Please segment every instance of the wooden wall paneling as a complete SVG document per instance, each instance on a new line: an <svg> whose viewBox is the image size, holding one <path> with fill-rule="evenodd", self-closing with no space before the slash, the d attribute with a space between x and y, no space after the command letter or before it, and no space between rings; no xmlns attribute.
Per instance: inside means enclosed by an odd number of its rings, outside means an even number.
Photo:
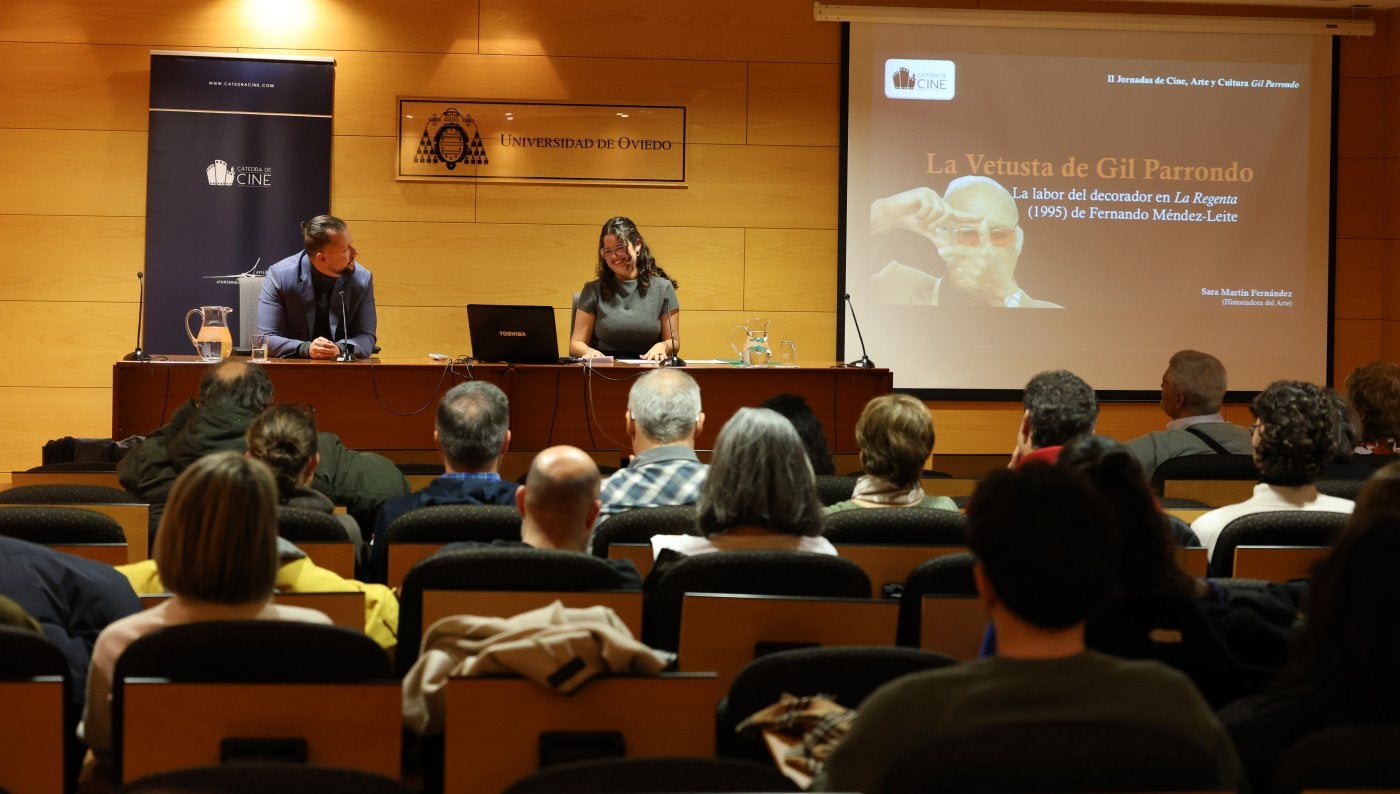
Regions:
<svg viewBox="0 0 1400 794"><path fill-rule="evenodd" d="M1387 241L1376 239L1343 239L1336 241L1336 264L1333 303L1335 317L1354 319L1378 319L1384 316L1384 308L1388 294L1386 288L1386 273L1390 272L1386 258Z"/></svg>
<svg viewBox="0 0 1400 794"><path fill-rule="evenodd" d="M0 106L6 109L0 126L51 129L146 130L148 117L150 47L107 46L68 44L2 42L0 49Z"/></svg>
<svg viewBox="0 0 1400 794"><path fill-rule="evenodd" d="M1400 321L1386 320L1381 323L1380 332L1381 338L1380 351L1377 357L1393 361L1400 360ZM1344 384L1344 378L1355 366L1340 371L1334 383L1340 387ZM1369 361L1362 361L1357 364L1369 363Z"/></svg>
<svg viewBox="0 0 1400 794"><path fill-rule="evenodd" d="M1386 240L1383 244L1381 261L1379 265L1382 270L1381 285L1380 311L1377 316L1387 319L1400 319L1400 240Z"/></svg>
<svg viewBox="0 0 1400 794"><path fill-rule="evenodd" d="M0 339L8 341L4 367L0 367L0 386L63 387L109 387L111 383L111 362L130 352L135 343L136 303L69 302L65 301L0 301Z"/></svg>
<svg viewBox="0 0 1400 794"><path fill-rule="evenodd" d="M48 440L68 435L84 437L106 437L110 435L111 388L59 388L25 385L21 387L0 387L0 469L7 471L20 471L40 465L42 445Z"/></svg>
<svg viewBox="0 0 1400 794"><path fill-rule="evenodd" d="M1392 157L1400 156L1400 78L1394 77L1388 77L1383 80L1386 87L1384 97L1381 105L1385 138L1384 141L1383 156Z"/></svg>
<svg viewBox="0 0 1400 794"><path fill-rule="evenodd" d="M378 343L383 349L382 355L387 358L404 359L421 358L432 352L455 356L470 353L470 343L464 303L456 306L395 306L377 305L379 326ZM400 411L418 407L393 406Z"/></svg>
<svg viewBox="0 0 1400 794"><path fill-rule="evenodd" d="M935 464L939 455L986 453L992 451L1010 452L1014 448L1018 429L1024 410L1020 403L1005 402L985 403L953 401L928 402L936 428Z"/></svg>
<svg viewBox="0 0 1400 794"><path fill-rule="evenodd" d="M1333 370L1333 384L1342 384L1347 374L1357 366L1385 357L1394 359L1400 356L1400 349L1382 350L1382 334L1385 321L1377 320L1357 320L1337 317L1334 321Z"/></svg>
<svg viewBox="0 0 1400 794"><path fill-rule="evenodd" d="M1386 223L1385 202L1381 197L1385 195L1386 176L1391 170L1385 161L1367 158L1344 158L1338 157L1336 175L1337 182L1335 235L1338 239L1353 238L1381 238L1385 236Z"/></svg>
<svg viewBox="0 0 1400 794"><path fill-rule="evenodd" d="M464 305L469 302L488 303L546 304L568 310L572 294L594 277L598 231L606 216L600 216L593 225L556 225L356 222L355 231L365 262L375 272L378 305ZM685 309L712 309L732 306L742 299L743 263L743 230L642 226L641 231L663 268L681 282L680 298ZM560 188L535 186L543 194Z"/></svg>
<svg viewBox="0 0 1400 794"><path fill-rule="evenodd" d="M1376 112L1385 105L1386 79L1378 77L1343 77L1339 79L1337 150L1338 157L1384 157L1386 134L1385 128L1386 114Z"/></svg>
<svg viewBox="0 0 1400 794"><path fill-rule="evenodd" d="M840 66L836 64L797 64L756 62L749 64L748 144L791 145L838 146L840 133Z"/></svg>
<svg viewBox="0 0 1400 794"><path fill-rule="evenodd" d="M840 25L815 22L812 3L807 0L769 0L760 4L742 0L715 0L702 4L650 2L646 0L587 0L566 4L548 0L481 0L481 53L519 55L617 56L671 58L694 61L719 60L835 63L839 58Z"/></svg>
<svg viewBox="0 0 1400 794"><path fill-rule="evenodd" d="M743 305L746 310L834 312L839 299L837 293L837 238L835 230L781 229L747 229L744 240L744 282Z"/></svg>
<svg viewBox="0 0 1400 794"><path fill-rule="evenodd" d="M5 261L0 265L6 301L98 301L125 300L132 304L133 340L134 336L134 306L139 292L135 273L144 267L144 217L128 217L29 215L0 215L0 238L6 245Z"/></svg>
<svg viewBox="0 0 1400 794"><path fill-rule="evenodd" d="M399 96L553 101L589 103L681 105L687 107L687 139L693 143L745 143L746 66L740 62L588 58L514 57L428 53L328 52L337 58L335 133L343 135L392 136L397 134L396 100Z"/></svg>
<svg viewBox="0 0 1400 794"><path fill-rule="evenodd" d="M146 170L146 136L145 132L33 129L0 129L0 173L6 174L5 190L0 192L0 214L123 216L144 214Z"/></svg>
<svg viewBox="0 0 1400 794"><path fill-rule="evenodd" d="M688 148L687 188L670 189L621 187L580 192L558 190L542 196L537 186L494 184L479 186L478 220L492 222L541 223L596 223L615 214L628 214L644 228L657 225L680 226L832 229L837 221L837 148L760 146L697 145Z"/></svg>
<svg viewBox="0 0 1400 794"><path fill-rule="evenodd" d="M1387 70L1387 61L1393 51L1388 45L1388 31L1396 12L1392 11L1387 13L1369 15L1376 23L1376 34L1371 37L1340 37L1340 65L1339 74L1343 76L1386 76L1397 72Z"/></svg>
<svg viewBox="0 0 1400 794"><path fill-rule="evenodd" d="M333 139L331 212L348 220L471 222L476 220L477 186L467 183L400 182L395 180L396 139L392 137L367 137L336 135Z"/></svg>
<svg viewBox="0 0 1400 794"><path fill-rule="evenodd" d="M121 44L161 47L173 43L189 48L234 47L306 49L333 41L343 50L475 52L477 36L477 2L443 3L432 0L397 0L391 3L378 0L305 0L280 3L214 2L173 6L164 0L117 0L107 3L94 3L89 0L11 0L6 7L5 38L15 41Z"/></svg>

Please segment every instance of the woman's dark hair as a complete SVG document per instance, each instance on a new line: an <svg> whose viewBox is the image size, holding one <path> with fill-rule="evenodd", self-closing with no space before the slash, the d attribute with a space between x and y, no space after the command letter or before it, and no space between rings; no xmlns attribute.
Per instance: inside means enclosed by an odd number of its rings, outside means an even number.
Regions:
<svg viewBox="0 0 1400 794"><path fill-rule="evenodd" d="M1280 683L1305 687L1312 693L1312 719L1321 725L1400 721L1400 681L1395 672L1400 666L1400 633L1393 630L1400 621L1400 589L1394 585L1395 572L1400 565L1400 464L1389 464L1363 487L1355 511L1329 554L1315 566L1305 625L1293 658Z"/></svg>
<svg viewBox="0 0 1400 794"><path fill-rule="evenodd" d="M1376 361L1356 368L1346 378L1345 385L1348 397L1360 415L1363 440L1370 442L1400 439L1400 363L1388 361Z"/></svg>
<svg viewBox="0 0 1400 794"><path fill-rule="evenodd" d="M1189 593L1194 590L1194 581L1180 569L1175 560L1173 536L1167 516L1161 512L1140 463L1123 445L1108 437L1096 435L1080 435L1066 444L1059 455L1056 465L1078 477L1101 496L1120 537L1119 588L1124 595L1171 591Z"/></svg>
<svg viewBox="0 0 1400 794"><path fill-rule="evenodd" d="M1254 451L1254 458L1263 482L1274 485L1293 486L1310 484L1320 477L1326 463L1336 455L1337 437L1335 431L1336 413L1333 403L1321 387L1301 381L1275 381L1253 400L1250 409L1260 425Z"/></svg>
<svg viewBox="0 0 1400 794"><path fill-rule="evenodd" d="M249 426L245 436L248 455L264 462L273 470L281 500L288 499L296 489L309 461L318 451L317 433L314 418L301 408L289 405L272 405L260 413Z"/></svg>
<svg viewBox="0 0 1400 794"><path fill-rule="evenodd" d="M772 396L763 402L761 406L777 412L787 418L793 425L802 441L813 470L816 475L835 475L835 464L830 451L827 446L823 426L815 413L802 396L787 393Z"/></svg>
<svg viewBox="0 0 1400 794"><path fill-rule="evenodd" d="M636 261L638 276L638 292L645 297L653 276L658 276L670 281L674 289L679 289L679 283L658 265L633 221L625 217L619 216L610 219L603 224L599 236L599 249L595 272L600 282L602 297L610 299L616 292L618 280L601 253L604 238L608 235L614 235L620 243L637 245Z"/></svg>

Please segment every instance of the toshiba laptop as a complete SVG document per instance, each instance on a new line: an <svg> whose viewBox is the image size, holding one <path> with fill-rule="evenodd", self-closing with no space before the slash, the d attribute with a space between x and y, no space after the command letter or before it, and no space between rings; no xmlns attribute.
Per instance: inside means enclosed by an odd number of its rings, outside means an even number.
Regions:
<svg viewBox="0 0 1400 794"><path fill-rule="evenodd" d="M529 306L468 304L467 311L473 358L482 361L499 361L511 363L554 364L559 361L553 306Z"/></svg>

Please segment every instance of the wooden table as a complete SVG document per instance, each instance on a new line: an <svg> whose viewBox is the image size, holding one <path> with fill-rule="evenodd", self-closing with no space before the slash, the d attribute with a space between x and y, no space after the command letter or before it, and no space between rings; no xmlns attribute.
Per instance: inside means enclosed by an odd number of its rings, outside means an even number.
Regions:
<svg viewBox="0 0 1400 794"><path fill-rule="evenodd" d="M631 382L653 367L628 366L462 364L370 359L354 362L279 360L265 364L274 384L277 402L314 404L319 429L337 433L350 448L380 451L432 451L435 407L443 394L456 384L475 378L500 386L511 400L511 450L526 452L566 443L591 451L627 449L623 415ZM700 383L706 420L696 448L711 449L717 432L739 407L756 406L770 396L785 392L803 395L823 423L829 447L836 453L855 454L854 425L867 400L892 390L892 375L888 369L867 370L818 366L794 368L743 368L727 365L691 365L684 370ZM158 362L115 362L113 373L113 438L147 434L161 426L184 401L197 393L199 380L208 366L193 356L172 356Z"/></svg>

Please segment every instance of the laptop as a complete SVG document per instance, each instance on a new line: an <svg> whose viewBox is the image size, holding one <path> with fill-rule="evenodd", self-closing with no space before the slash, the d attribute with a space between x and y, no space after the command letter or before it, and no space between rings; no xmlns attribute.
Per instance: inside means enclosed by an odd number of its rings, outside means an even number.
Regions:
<svg viewBox="0 0 1400 794"><path fill-rule="evenodd" d="M496 361L527 364L557 364L559 359L553 306L531 306L470 304L466 306L473 357L480 361Z"/></svg>

